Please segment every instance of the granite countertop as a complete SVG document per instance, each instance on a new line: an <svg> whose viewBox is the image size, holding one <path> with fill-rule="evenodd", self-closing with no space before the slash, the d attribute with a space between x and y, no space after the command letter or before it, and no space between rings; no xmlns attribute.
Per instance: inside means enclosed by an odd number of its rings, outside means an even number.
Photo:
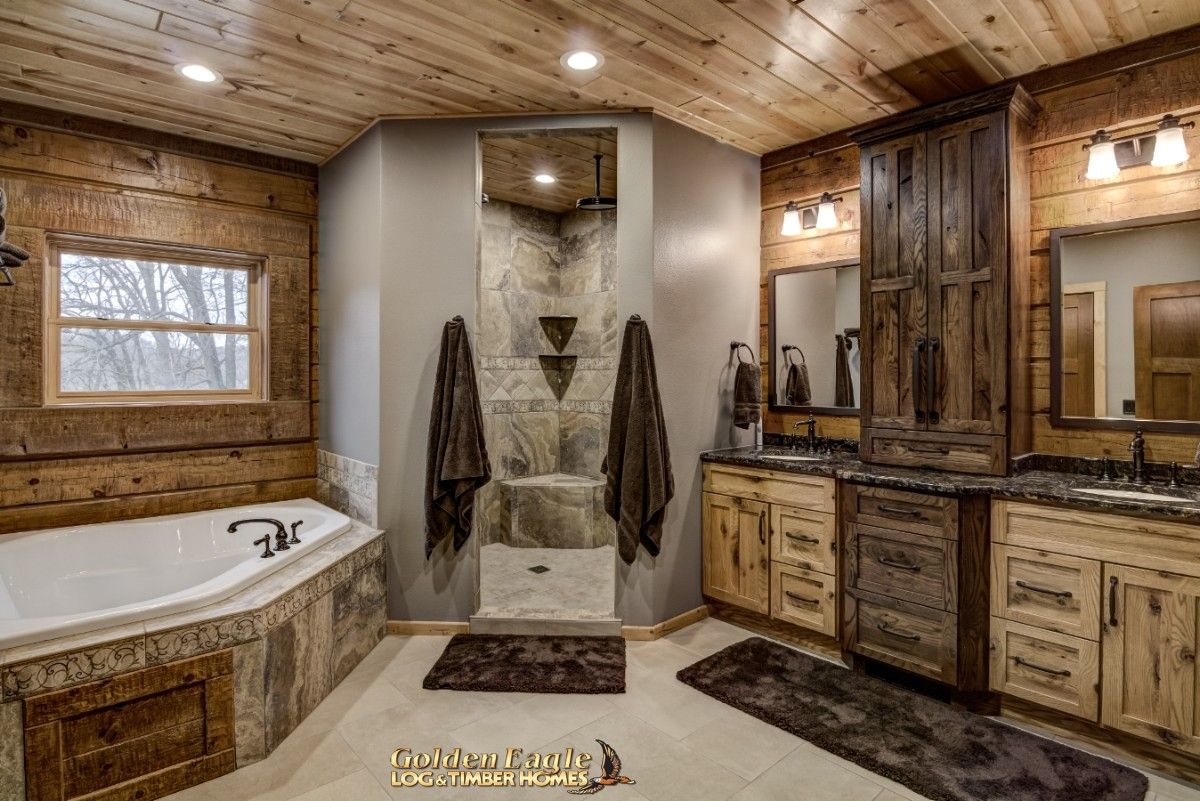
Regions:
<svg viewBox="0 0 1200 801"><path fill-rule="evenodd" d="M764 448L746 447L715 450L703 453L701 457L704 462L811 475L819 475L858 483L912 491L954 495L983 494L995 497L1055 502L1086 510L1151 516L1200 523L1200 485L1190 484L1177 488L1168 488L1162 480L1148 486L1122 481L1101 482L1092 475L1043 469L1027 469L1006 478L863 463L856 453L836 450L820 453L815 461L789 461L768 458L772 455L808 455L806 451L769 446ZM1137 492L1167 496L1162 500L1107 497L1078 492L1082 488ZM1172 499L1183 499L1192 502L1178 502Z"/></svg>

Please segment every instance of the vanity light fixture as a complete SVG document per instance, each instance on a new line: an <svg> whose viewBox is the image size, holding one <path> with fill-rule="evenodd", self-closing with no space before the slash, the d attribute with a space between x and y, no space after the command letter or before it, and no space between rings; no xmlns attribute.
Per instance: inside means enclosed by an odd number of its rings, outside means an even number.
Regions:
<svg viewBox="0 0 1200 801"><path fill-rule="evenodd" d="M576 50L565 53L559 61L566 67L572 70L585 72L599 68L604 62L603 56L599 53L587 50Z"/></svg>
<svg viewBox="0 0 1200 801"><path fill-rule="evenodd" d="M195 63L188 63L176 65L175 69L177 73L193 81L201 83L215 83L221 81L221 75L214 70L204 65Z"/></svg>
<svg viewBox="0 0 1200 801"><path fill-rule="evenodd" d="M1086 177L1089 180L1094 180L1111 178L1119 173L1119 167L1116 159L1115 144L1111 136L1105 130L1101 129L1092 136L1090 144L1085 146L1089 153Z"/></svg>
<svg viewBox="0 0 1200 801"><path fill-rule="evenodd" d="M538 183L543 184L552 184L556 182L556 178L554 176L547 173L540 173L534 176L534 180Z"/></svg>
<svg viewBox="0 0 1200 801"><path fill-rule="evenodd" d="M1156 167L1167 167L1179 165L1189 160L1183 129L1195 127L1195 121L1181 122L1175 115L1167 114L1160 120L1156 131L1114 138L1103 128L1092 135L1090 144L1083 145L1089 154L1086 178L1092 180L1114 177L1124 168L1149 164Z"/></svg>
<svg viewBox="0 0 1200 801"><path fill-rule="evenodd" d="M1195 122L1180 123L1179 118L1171 114L1166 114L1160 122L1155 137L1154 154L1151 161L1151 166L1162 167L1175 166L1186 162L1189 158L1184 137L1183 128L1194 128Z"/></svg>
<svg viewBox="0 0 1200 801"><path fill-rule="evenodd" d="M789 201L785 207L780 234L784 236L795 236L808 229L829 230L838 227L836 204L842 202L842 198L833 196L825 191L816 204L802 207L795 201Z"/></svg>

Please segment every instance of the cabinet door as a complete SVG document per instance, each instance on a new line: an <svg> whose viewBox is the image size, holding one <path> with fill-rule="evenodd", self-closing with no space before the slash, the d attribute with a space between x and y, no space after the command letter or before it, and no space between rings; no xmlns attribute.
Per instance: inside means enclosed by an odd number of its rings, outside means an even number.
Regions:
<svg viewBox="0 0 1200 801"><path fill-rule="evenodd" d="M914 408L914 388L921 380L917 373L924 368L916 351L926 332L926 200L925 133L865 147L861 157L861 236L862 277L861 326L862 362L866 371L861 379L863 426L911 430L924 427L924 418L919 406Z"/></svg>
<svg viewBox="0 0 1200 801"><path fill-rule="evenodd" d="M1200 601L1200 579L1122 566L1104 564L1102 723L1111 727L1195 754L1200 754L1200 729L1197 719L1197 606Z"/></svg>
<svg viewBox="0 0 1200 801"><path fill-rule="evenodd" d="M917 402L925 410L930 430L982 434L1005 434L1005 404L1007 396L1007 278L1008 250L1006 115L1001 111L931 130L927 135L928 238L927 243L928 319L928 397Z"/></svg>
<svg viewBox="0 0 1200 801"><path fill-rule="evenodd" d="M702 525L703 547L703 593L715 599L763 613L769 612L769 588L768 503L704 492Z"/></svg>

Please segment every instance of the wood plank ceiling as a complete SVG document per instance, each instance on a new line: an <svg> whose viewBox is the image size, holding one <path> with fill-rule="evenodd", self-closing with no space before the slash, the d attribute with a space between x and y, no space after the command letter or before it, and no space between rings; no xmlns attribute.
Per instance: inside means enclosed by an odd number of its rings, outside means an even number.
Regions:
<svg viewBox="0 0 1200 801"><path fill-rule="evenodd" d="M558 213L574 210L577 198L595 195L595 154L601 154L601 194L612 197L617 195L617 135L615 130L595 131L579 130L567 135L554 135L538 133L515 135L487 135L482 140L482 189L491 198L531 206ZM544 184L534 181L534 175L549 174L556 179L555 183Z"/></svg>
<svg viewBox="0 0 1200 801"><path fill-rule="evenodd" d="M91 115L310 161L321 161L378 117L648 108L748 151L761 153L1035 70L1200 22L1198 0L609 0L2 0L0 9L0 98ZM571 74L558 63L564 52L581 46L601 51L607 62L591 74ZM174 73L175 64L201 61L227 78L216 86L193 85Z"/></svg>

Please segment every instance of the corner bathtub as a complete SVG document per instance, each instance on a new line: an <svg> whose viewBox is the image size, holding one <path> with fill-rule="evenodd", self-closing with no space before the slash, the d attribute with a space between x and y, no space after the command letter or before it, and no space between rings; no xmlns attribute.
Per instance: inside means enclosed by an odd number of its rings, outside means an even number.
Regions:
<svg viewBox="0 0 1200 801"><path fill-rule="evenodd" d="M304 499L176 515L36 531L0 536L0 650L196 609L225 599L338 537L352 526L349 518L312 500ZM226 533L230 522L249 518L275 518L289 528L294 521L303 520L296 533L303 542L270 558L260 558L261 548L251 542L276 530L272 524L244 523L235 534Z"/></svg>

